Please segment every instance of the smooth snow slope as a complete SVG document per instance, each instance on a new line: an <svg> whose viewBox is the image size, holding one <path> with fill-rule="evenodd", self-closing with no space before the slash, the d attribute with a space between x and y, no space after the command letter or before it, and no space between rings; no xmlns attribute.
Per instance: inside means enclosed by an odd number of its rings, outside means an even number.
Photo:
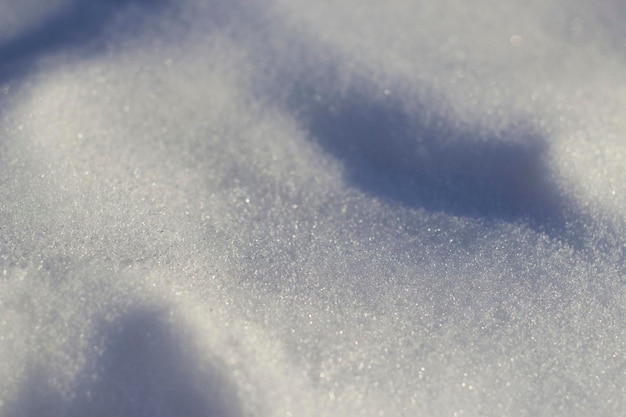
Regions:
<svg viewBox="0 0 626 417"><path fill-rule="evenodd" d="M521 2L485 0L298 1L294 0L58 0L45 3L0 1L0 417L72 416L623 416L626 412L626 8L621 0L558 0Z"/></svg>

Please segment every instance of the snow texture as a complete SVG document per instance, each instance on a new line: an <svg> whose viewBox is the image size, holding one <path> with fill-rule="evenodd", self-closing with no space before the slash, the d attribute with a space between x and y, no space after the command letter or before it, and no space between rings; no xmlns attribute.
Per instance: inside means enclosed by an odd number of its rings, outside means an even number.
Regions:
<svg viewBox="0 0 626 417"><path fill-rule="evenodd" d="M626 5L622 0L413 0L179 0L0 0L0 417L385 416L626 416Z"/></svg>

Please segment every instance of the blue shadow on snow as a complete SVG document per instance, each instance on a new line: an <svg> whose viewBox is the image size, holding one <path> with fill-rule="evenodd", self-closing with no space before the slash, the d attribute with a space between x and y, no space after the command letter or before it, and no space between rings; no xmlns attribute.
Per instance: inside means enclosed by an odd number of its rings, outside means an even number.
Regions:
<svg viewBox="0 0 626 417"><path fill-rule="evenodd" d="M90 48L95 52L103 50L106 45L105 40L99 39L100 34L115 14L132 6L143 8L157 9L165 4L170 0L74 0L56 13L51 15L36 27L29 28L14 38L0 44L0 83L29 70L37 58L44 54L49 53L61 48L67 48L90 44ZM135 27L140 25L141 13L135 13L136 18L134 22L129 22L127 30L131 35Z"/></svg>
<svg viewBox="0 0 626 417"><path fill-rule="evenodd" d="M216 365L196 360L190 341L171 323L167 323L167 314L153 309L138 309L111 323L103 323L98 329L88 356L87 363L75 382L77 395L70 399L63 398L48 382L44 372L31 372L22 387L17 400L6 407L7 414L13 417L54 416L80 417L84 416L99 417L114 416L137 417L233 417L243 415L234 385Z"/></svg>
<svg viewBox="0 0 626 417"><path fill-rule="evenodd" d="M342 97L316 101L303 95L298 97L296 104L300 110L300 117L312 138L325 151L342 162L349 182L368 193L384 200L431 211L439 211L458 216L526 223L530 227L567 240L570 235L568 207L572 206L553 183L545 160L546 150L545 140L528 126L512 126L509 131L491 133L485 129L464 130L425 108L420 112L409 114L398 104L387 98L372 98L356 93Z"/></svg>

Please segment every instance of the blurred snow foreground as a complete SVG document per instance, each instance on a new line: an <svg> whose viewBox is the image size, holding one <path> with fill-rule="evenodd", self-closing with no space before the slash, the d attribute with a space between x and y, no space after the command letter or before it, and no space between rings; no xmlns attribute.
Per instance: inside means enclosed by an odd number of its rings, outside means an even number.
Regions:
<svg viewBox="0 0 626 417"><path fill-rule="evenodd" d="M58 0L45 2L0 0L0 417L73 416L626 416L626 3L620 0L440 1Z"/></svg>

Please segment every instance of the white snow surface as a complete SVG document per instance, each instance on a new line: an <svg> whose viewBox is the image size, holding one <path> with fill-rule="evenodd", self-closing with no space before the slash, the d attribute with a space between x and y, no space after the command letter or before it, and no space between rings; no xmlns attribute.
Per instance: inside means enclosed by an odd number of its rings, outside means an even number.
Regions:
<svg viewBox="0 0 626 417"><path fill-rule="evenodd" d="M57 0L48 2L0 0L0 417L377 416L626 416L626 5L622 0L381 0Z"/></svg>

